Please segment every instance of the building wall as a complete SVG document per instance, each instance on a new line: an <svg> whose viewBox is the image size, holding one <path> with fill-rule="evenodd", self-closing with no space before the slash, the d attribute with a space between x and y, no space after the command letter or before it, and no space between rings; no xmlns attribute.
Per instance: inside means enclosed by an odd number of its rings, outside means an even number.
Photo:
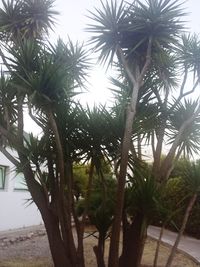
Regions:
<svg viewBox="0 0 200 267"><path fill-rule="evenodd" d="M28 226L35 225L42 223L42 219L36 206L33 202L31 205L31 201L26 201L31 199L30 193L25 190L15 190L15 186L16 176L15 168L11 162L0 152L0 165L6 166L5 184L5 188L0 190L0 230L6 230L24 227ZM17 157L15 152L10 150L11 154Z"/></svg>

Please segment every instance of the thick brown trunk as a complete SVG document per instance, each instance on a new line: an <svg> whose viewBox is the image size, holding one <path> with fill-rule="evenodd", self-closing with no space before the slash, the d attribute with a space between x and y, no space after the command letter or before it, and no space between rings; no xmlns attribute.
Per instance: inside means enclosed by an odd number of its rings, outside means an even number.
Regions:
<svg viewBox="0 0 200 267"><path fill-rule="evenodd" d="M143 223L144 217L140 214L136 214L136 215L132 224L131 225L127 225L126 228L123 233L124 234L123 245L122 254L119 261L119 266L122 267L136 267L140 266L140 264L143 252L145 237L146 239L146 231L143 230Z"/></svg>
<svg viewBox="0 0 200 267"><path fill-rule="evenodd" d="M49 206L49 202L47 199L42 187L36 180L32 169L29 161L24 153L23 128L24 124L23 119L23 97L18 97L18 142L20 146L20 149L18 149L18 153L21 165L23 167L23 171L28 188L33 200L37 206L42 216L46 229L50 247L51 252L55 267L77 267L73 262L74 259L72 257L70 247L70 241L69 246L65 246L60 232L59 221L57 215L53 214Z"/></svg>
<svg viewBox="0 0 200 267"><path fill-rule="evenodd" d="M72 191L71 178L69 173L68 176L68 181L66 181L65 168L65 162L62 144L57 125L53 112L50 109L48 113L49 122L55 136L56 149L58 158L59 181L59 183L58 190L59 188L57 206L59 219L62 233L62 237L66 248L69 247L70 254L70 258L74 266L76 266L77 262L77 255L72 230L71 218L72 214ZM67 186L67 191L68 193L66 195L66 188Z"/></svg>
<svg viewBox="0 0 200 267"><path fill-rule="evenodd" d="M180 242L182 236L186 226L190 213L192 209L197 198L197 194L194 194L190 200L186 210L185 213L183 220L182 225L178 234L175 242L173 247L172 248L171 252L165 267L170 267L172 266L172 262L176 253L176 251Z"/></svg>
<svg viewBox="0 0 200 267"><path fill-rule="evenodd" d="M105 234L103 234L99 233L98 244L98 246L93 247L94 252L96 257L97 262L97 266L100 267L105 267L104 256L104 252L105 238Z"/></svg>
<svg viewBox="0 0 200 267"><path fill-rule="evenodd" d="M61 267L59 266L68 267L73 267L69 259L67 251L62 240L59 227L59 223L57 217L52 212L48 206L46 200L46 198L44 194L41 186L35 181L33 172L32 171L30 166L26 160L25 159L23 155L19 154L20 156L20 161L26 166L23 171L27 184L29 190L33 199L39 210L43 219L47 233L48 238L51 252L53 261L55 267Z"/></svg>
<svg viewBox="0 0 200 267"><path fill-rule="evenodd" d="M48 212L45 214L44 215L44 211L42 215L47 233L48 238L51 252L54 264L55 267L74 267L74 265L70 262L69 257L66 252L66 247L65 249L64 243L61 237L59 226L59 222L58 220L52 213Z"/></svg>

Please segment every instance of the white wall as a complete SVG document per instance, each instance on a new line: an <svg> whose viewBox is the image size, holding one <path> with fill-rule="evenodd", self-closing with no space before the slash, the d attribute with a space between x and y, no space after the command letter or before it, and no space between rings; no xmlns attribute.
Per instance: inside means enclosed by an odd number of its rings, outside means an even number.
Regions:
<svg viewBox="0 0 200 267"><path fill-rule="evenodd" d="M0 152L0 165L6 166L6 172L5 189L0 190L0 230L6 230L24 227L27 226L36 225L42 223L42 219L37 208L33 203L29 206L30 202L27 203L26 201L31 198L29 192L22 190L14 190L15 176L15 169L12 163ZM17 156L15 152L10 150L13 155Z"/></svg>
<svg viewBox="0 0 200 267"><path fill-rule="evenodd" d="M19 228L27 226L36 225L42 223L42 220L40 215L35 205L36 204L31 204L31 206L26 207L27 203L25 205L25 200L31 197L29 193L19 192L15 191L17 192L0 192L0 214L1 218L0 223L0 231L5 230Z"/></svg>

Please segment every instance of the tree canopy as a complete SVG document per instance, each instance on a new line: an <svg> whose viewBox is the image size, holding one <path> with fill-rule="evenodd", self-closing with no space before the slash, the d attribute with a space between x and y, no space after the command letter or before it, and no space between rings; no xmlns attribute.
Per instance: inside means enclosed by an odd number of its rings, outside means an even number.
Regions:
<svg viewBox="0 0 200 267"><path fill-rule="evenodd" d="M98 244L94 248L98 267L105 267L104 245L111 229L108 267L139 267L148 226L158 214L168 212L162 201L162 193L173 169L180 156L187 158L200 151L199 121L200 106L199 98L191 98L194 91L198 94L200 62L200 43L197 35L186 32L183 3L172 0L153 0L141 1L137 0L132 3L112 1L101 1L101 7L89 12L91 22L87 29L91 35L91 42L89 48L69 40L66 44L60 39L54 45L48 42L48 32L53 26L57 12L53 9L54 1L48 0L3 1L3 6L0 11L1 57L4 65L0 77L0 149L23 173L32 198L41 213L46 228L53 260L56 267L85 267L83 238L85 225L88 219L95 225L98 231ZM105 106L83 107L74 97L82 91L88 76L88 71L90 66L89 53L100 52L99 62L116 69L117 76L112 78L112 91L116 100L109 109ZM28 137L24 133L25 110L42 130L41 136L35 137L31 133ZM193 164L185 177L193 193L198 182L198 165ZM151 163L145 162L144 149L147 144L151 151L152 157ZM17 150L18 158L14 158L7 149L8 145ZM119 251L121 225L123 234L121 255ZM166 145L168 149L163 158ZM190 214L187 209L186 220ZM192 198L193 204L197 198ZM197 197L197 191L193 196Z"/></svg>

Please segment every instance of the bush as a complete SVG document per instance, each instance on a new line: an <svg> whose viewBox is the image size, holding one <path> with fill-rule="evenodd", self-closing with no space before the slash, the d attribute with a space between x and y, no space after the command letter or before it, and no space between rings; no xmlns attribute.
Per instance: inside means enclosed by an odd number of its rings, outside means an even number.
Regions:
<svg viewBox="0 0 200 267"><path fill-rule="evenodd" d="M173 213L174 211L174 216L172 217L172 221L167 224L167 228L176 231L181 227L182 222L185 210L186 210L189 200L190 197L188 192L187 191L183 181L181 177L176 177L174 178L170 178L166 184L162 202L168 211ZM200 239L200 198L198 198L193 209L186 227L185 233ZM154 223L155 225L159 225L159 222L163 221L163 219L160 214Z"/></svg>

